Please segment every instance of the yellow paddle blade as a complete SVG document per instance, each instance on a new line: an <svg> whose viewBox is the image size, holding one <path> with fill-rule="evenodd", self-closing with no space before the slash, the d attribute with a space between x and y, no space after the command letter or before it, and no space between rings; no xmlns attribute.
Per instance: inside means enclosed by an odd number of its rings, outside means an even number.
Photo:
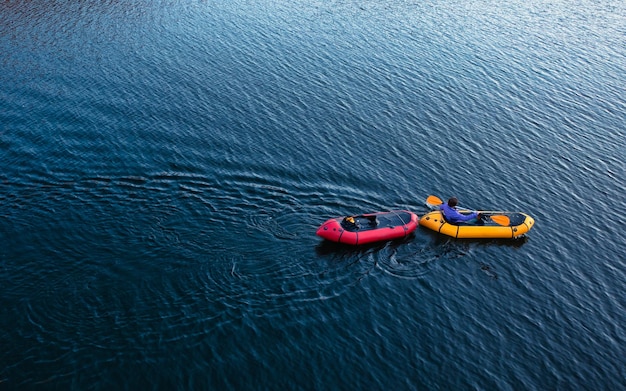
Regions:
<svg viewBox="0 0 626 391"><path fill-rule="evenodd" d="M502 215L493 215L489 216L491 219L491 220L500 225L505 226L510 226L510 220L508 216Z"/></svg>
<svg viewBox="0 0 626 391"><path fill-rule="evenodd" d="M431 195L427 197L426 202L430 207L437 206L443 204L443 201L439 198L433 195Z"/></svg>

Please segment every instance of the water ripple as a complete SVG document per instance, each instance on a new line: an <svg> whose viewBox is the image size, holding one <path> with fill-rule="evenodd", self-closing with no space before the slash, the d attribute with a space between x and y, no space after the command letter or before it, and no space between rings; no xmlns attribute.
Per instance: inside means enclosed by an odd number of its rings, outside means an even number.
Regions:
<svg viewBox="0 0 626 391"><path fill-rule="evenodd" d="M623 302L623 225L614 213L625 208L624 117L624 4L616 1L557 4L511 0L497 6L488 2L260 2L185 2L167 0L135 3L7 2L0 4L0 150L0 281L4 290L0 302L0 384L9 388L121 388L318 389L392 388L413 389L619 388L624 361ZM406 240L353 248L324 242L313 233L329 217L402 208L424 214L427 195L458 196L467 207L525 211L538 222L529 236L519 241L457 241L420 228Z"/></svg>

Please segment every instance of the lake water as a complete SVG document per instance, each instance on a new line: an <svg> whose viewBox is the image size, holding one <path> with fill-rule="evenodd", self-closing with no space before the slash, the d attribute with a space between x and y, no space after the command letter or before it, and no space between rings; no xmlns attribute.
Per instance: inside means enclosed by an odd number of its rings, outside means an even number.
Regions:
<svg viewBox="0 0 626 391"><path fill-rule="evenodd" d="M17 1L0 3L0 389L415 390L618 390L626 386L626 221L622 215L626 207L626 3L617 0L558 2L540 0L470 1L175 1ZM470 208L527 212L537 223L526 238L514 241L455 241L420 228L406 240L354 248L332 245L315 236L316 227L330 217L400 208L425 214L430 193L445 199L454 194Z"/></svg>

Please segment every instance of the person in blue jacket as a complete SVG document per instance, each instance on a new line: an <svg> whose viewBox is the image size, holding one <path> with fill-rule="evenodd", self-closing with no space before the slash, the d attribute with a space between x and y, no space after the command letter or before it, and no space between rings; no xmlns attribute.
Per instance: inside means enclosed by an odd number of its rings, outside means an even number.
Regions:
<svg viewBox="0 0 626 391"><path fill-rule="evenodd" d="M480 214L474 211L468 214L464 214L459 212L456 208L459 200L455 197L448 198L448 202L441 205L440 209L443 214L446 221L452 224L457 224L462 223L473 224L481 222L481 218Z"/></svg>

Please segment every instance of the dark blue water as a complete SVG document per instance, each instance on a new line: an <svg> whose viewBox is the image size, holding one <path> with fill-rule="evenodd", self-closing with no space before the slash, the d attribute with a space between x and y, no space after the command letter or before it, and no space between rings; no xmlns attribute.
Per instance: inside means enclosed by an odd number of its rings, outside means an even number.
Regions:
<svg viewBox="0 0 626 391"><path fill-rule="evenodd" d="M386 2L324 1L82 1L3 1L0 11L0 389L176 389L335 390L376 389L482 390L623 389L626 383L626 248L624 211L626 207L626 4L618 0L557 2L539 0ZM429 195L457 196L466 207L527 212L537 220L528 237L517 241L454 241L420 228L407 240L358 248L334 247L314 236L316 228L329 217L404 208L423 215Z"/></svg>

